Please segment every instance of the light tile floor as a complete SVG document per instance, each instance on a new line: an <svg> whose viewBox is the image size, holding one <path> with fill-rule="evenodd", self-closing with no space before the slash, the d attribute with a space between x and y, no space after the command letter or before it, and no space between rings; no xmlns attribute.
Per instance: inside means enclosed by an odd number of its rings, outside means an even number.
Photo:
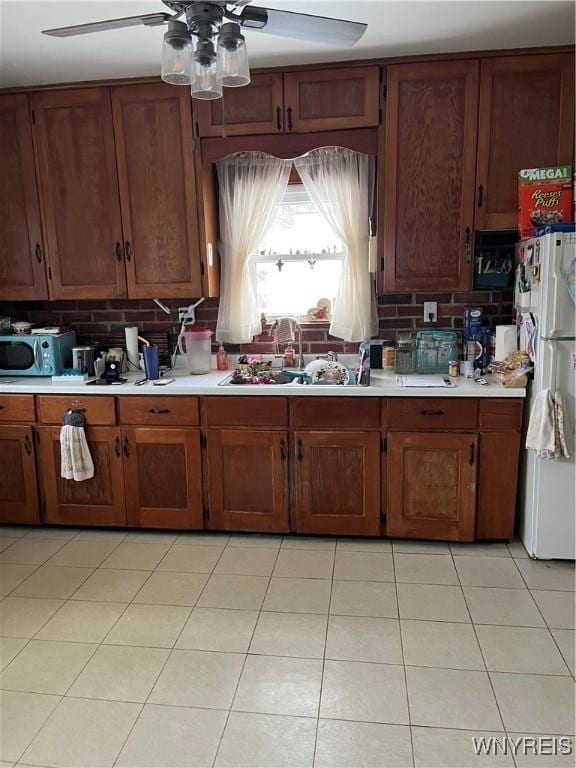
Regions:
<svg viewBox="0 0 576 768"><path fill-rule="evenodd" d="M0 766L168 768L179 767L342 768L509 766L537 765L541 768L574 765L574 757L474 756L472 737L574 735L574 564L530 561L520 543L468 545L400 541L340 540L329 538L43 529L3 526L0 537Z"/></svg>

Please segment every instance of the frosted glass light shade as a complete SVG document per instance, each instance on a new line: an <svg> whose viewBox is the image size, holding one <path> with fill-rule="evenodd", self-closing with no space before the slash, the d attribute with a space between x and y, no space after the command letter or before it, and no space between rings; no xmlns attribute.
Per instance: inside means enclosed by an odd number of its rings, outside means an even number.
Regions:
<svg viewBox="0 0 576 768"><path fill-rule="evenodd" d="M206 100L214 100L222 97L222 86L217 80L217 69L216 56L211 61L195 62L195 77L191 91L194 98Z"/></svg>
<svg viewBox="0 0 576 768"><path fill-rule="evenodd" d="M227 87L240 87L249 84L250 80L250 74L247 48L244 40L239 39L234 47L230 45L229 41L219 41L217 48L217 79L220 84Z"/></svg>
<svg viewBox="0 0 576 768"><path fill-rule="evenodd" d="M163 81L171 84L180 85L188 85L192 84L194 80L193 59L193 47L191 39L166 39L166 35L163 42L162 53L161 76Z"/></svg>

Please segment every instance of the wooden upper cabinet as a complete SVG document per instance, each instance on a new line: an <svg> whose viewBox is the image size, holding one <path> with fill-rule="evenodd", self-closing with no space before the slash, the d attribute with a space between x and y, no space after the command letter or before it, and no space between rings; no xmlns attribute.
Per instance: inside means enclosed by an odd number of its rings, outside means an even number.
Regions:
<svg viewBox="0 0 576 768"><path fill-rule="evenodd" d="M294 454L296 509L296 529L298 533L369 536L377 536L380 532L380 435L376 432L341 432L335 431L299 431L294 434Z"/></svg>
<svg viewBox="0 0 576 768"><path fill-rule="evenodd" d="M285 131L307 132L356 128L375 126L379 124L380 78L380 70L378 66L371 66L305 71L284 73Z"/></svg>
<svg viewBox="0 0 576 768"><path fill-rule="evenodd" d="M159 83L112 88L112 100L126 263L129 297L134 298L201 296L200 262L190 89Z"/></svg>
<svg viewBox="0 0 576 768"><path fill-rule="evenodd" d="M280 132L284 129L283 102L283 73L272 73L270 74L253 74L249 85L239 88L224 88L224 98L212 101L198 100L196 105L198 120L199 135L221 137L225 135L269 134Z"/></svg>
<svg viewBox="0 0 576 768"><path fill-rule="evenodd" d="M86 429L87 441L94 465L94 477L80 482L61 478L60 426L38 426L40 479L45 507L45 522L52 524L108 526L126 526L126 514L121 436L120 429L113 427L90 427Z"/></svg>
<svg viewBox="0 0 576 768"><path fill-rule="evenodd" d="M126 495L127 524L138 527L195 529L203 527L200 434L198 429L148 428L142 427L122 430Z"/></svg>
<svg viewBox="0 0 576 768"><path fill-rule="evenodd" d="M481 229L517 229L517 174L522 169L572 163L574 131L574 55L567 53L486 58L481 64L479 127L477 167L476 228Z"/></svg>
<svg viewBox="0 0 576 768"><path fill-rule="evenodd" d="M474 540L475 526L477 460L477 434L460 434L416 432L389 432L388 437L387 476L387 535L393 537L458 541L470 541Z"/></svg>
<svg viewBox="0 0 576 768"><path fill-rule="evenodd" d="M209 512L209 527L214 530L277 532L287 532L289 528L288 493L288 436L285 431L245 430L211 430L207 430L207 496Z"/></svg>
<svg viewBox="0 0 576 768"><path fill-rule="evenodd" d="M40 521L33 435L31 426L20 426L0 425L0 432L0 518L0 523L36 523Z"/></svg>
<svg viewBox="0 0 576 768"><path fill-rule="evenodd" d="M32 135L28 99L27 95L5 95L0 97L0 195L0 294L1 300L44 299L48 297L34 159Z"/></svg>
<svg viewBox="0 0 576 768"><path fill-rule="evenodd" d="M388 291L465 290L470 289L472 264L479 63L476 59L392 65L387 68L386 140L384 163L385 173L381 235L384 245L384 289Z"/></svg>
<svg viewBox="0 0 576 768"><path fill-rule="evenodd" d="M47 261L51 271L50 293L52 298L112 298L126 296L125 271L122 250L122 235L110 97L108 88L82 88L77 89L46 91L32 95L32 105L35 117L35 133Z"/></svg>

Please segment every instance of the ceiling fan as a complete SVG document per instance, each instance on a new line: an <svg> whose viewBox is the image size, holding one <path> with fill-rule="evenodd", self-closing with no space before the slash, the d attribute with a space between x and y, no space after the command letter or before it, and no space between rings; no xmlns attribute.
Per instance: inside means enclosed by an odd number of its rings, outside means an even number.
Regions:
<svg viewBox="0 0 576 768"><path fill-rule="evenodd" d="M141 25L150 27L168 25L163 40L161 78L170 84L192 85L192 96L201 99L221 98L223 87L241 87L251 82L247 50L242 29L253 30L287 38L351 47L361 38L367 28L367 24L320 16L258 7L248 7L249 0L230 2L226 0L161 0L173 13L159 12L45 30L43 34L59 37L65 37Z"/></svg>

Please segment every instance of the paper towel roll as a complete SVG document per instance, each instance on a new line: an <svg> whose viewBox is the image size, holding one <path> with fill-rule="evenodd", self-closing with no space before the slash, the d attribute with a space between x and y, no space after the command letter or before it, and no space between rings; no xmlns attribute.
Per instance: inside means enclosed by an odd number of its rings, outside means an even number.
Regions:
<svg viewBox="0 0 576 768"><path fill-rule="evenodd" d="M131 327L126 327L125 330L126 348L128 361L128 366L129 370L139 370L140 368L138 344L138 329L135 325Z"/></svg>
<svg viewBox="0 0 576 768"><path fill-rule="evenodd" d="M498 325L496 328L495 361L502 361L518 350L518 331L516 325Z"/></svg>

